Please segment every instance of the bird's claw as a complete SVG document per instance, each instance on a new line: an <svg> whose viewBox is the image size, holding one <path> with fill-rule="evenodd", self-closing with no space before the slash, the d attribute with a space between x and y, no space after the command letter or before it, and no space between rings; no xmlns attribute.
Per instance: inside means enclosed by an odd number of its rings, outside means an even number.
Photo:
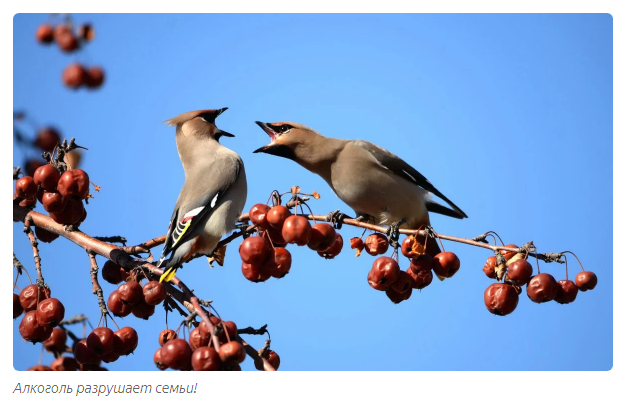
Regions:
<svg viewBox="0 0 642 402"><path fill-rule="evenodd" d="M399 241L398 243L400 233L399 232L399 227L407 221L403 218L401 221L392 223L389 227L386 233L389 243L394 247L392 248L397 249L399 246Z"/></svg>
<svg viewBox="0 0 642 402"><path fill-rule="evenodd" d="M251 226L250 225L246 223L242 223L236 227L241 231L242 238L245 239L250 236L250 233L247 233L247 229Z"/></svg>
<svg viewBox="0 0 642 402"><path fill-rule="evenodd" d="M336 210L334 211L329 213L327 217L328 222L332 224L335 229L341 229L343 222L344 219L349 218L348 216L340 212L340 210Z"/></svg>

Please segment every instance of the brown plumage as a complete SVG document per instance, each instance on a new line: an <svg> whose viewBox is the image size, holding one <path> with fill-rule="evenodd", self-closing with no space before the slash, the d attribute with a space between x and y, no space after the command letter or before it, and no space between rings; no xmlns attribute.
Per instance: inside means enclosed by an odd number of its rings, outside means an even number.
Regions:
<svg viewBox="0 0 642 402"><path fill-rule="evenodd" d="M423 224L430 224L428 212L434 212L461 219L467 217L465 213L441 193L420 173L394 154L370 142L358 140L344 140L325 137L312 129L297 123L286 122L278 123L256 123L269 135L272 141L267 145L255 151L291 159L310 171L319 175L327 182L340 199L352 208L360 216L376 223L389 225L403 220L407 221L400 227L417 228ZM439 204L429 199L431 193L445 201L451 208ZM433 255L439 252L438 244L434 241L429 243L429 250Z"/></svg>

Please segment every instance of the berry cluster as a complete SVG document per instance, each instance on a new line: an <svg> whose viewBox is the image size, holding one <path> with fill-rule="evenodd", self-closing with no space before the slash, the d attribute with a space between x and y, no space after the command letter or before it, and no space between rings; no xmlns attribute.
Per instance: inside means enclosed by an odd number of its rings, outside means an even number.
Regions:
<svg viewBox="0 0 642 402"><path fill-rule="evenodd" d="M136 330L130 327L124 327L114 332L105 326L101 326L94 329L86 338L79 341L74 345L73 349L74 357L78 363L86 365L99 365L101 361L105 363L110 363L116 361L119 357L128 355L134 352L138 345L138 336Z"/></svg>
<svg viewBox="0 0 642 402"><path fill-rule="evenodd" d="M343 237L336 232L332 225L325 223L318 223L311 225L305 217L291 213L287 207L282 205L269 206L265 204L256 204L250 209L249 216L252 223L258 228L257 235L245 238L238 248L242 261L242 273L249 280L253 282L263 282L271 277L282 278L290 271L292 260L291 254L286 249L287 244L295 244L299 246L306 246L317 252L319 256L329 259L336 257L341 252L343 245Z"/></svg>
<svg viewBox="0 0 642 402"><path fill-rule="evenodd" d="M87 173L80 169L73 169L62 172L52 164L46 164L37 168L32 176L24 176L16 181L14 199L21 207L34 208L39 200L44 208L57 223L78 226L84 221L87 215L83 202L89 195L90 182ZM59 236L37 226L35 232L39 240L49 243Z"/></svg>
<svg viewBox="0 0 642 402"><path fill-rule="evenodd" d="M459 270L460 262L457 256L451 252L442 252L434 256L427 254L425 244L427 238L415 234L407 236L401 244L401 253L410 260L410 266L406 271L401 270L398 262L395 258L383 256L375 260L368 274L368 282L371 287L377 290L384 291L389 299L396 304L409 299L413 289L421 290L431 284L433 277L433 272L441 279L450 278ZM357 250L357 257L363 249L372 256L383 254L387 251L389 246L387 238L378 232L367 236L365 243L359 238L351 238L351 247ZM397 254L393 253L393 257Z"/></svg>
<svg viewBox="0 0 642 402"><path fill-rule="evenodd" d="M561 304L568 304L575 300L579 290L585 291L594 289L597 283L597 276L592 272L582 270L576 277L575 282L568 280L568 273L566 279L556 281L552 275L545 273L540 273L538 268L538 274L533 276L533 267L527 260L528 254L514 252L505 250L501 250L500 252L505 261L497 265L497 256L488 257L482 271L490 278L500 281L489 286L484 293L484 301L488 311L496 315L502 316L512 313L517 307L522 290L522 286L526 285L526 293L530 300L538 304L555 300ZM518 248L515 244L510 244L505 247Z"/></svg>
<svg viewBox="0 0 642 402"><path fill-rule="evenodd" d="M107 302L107 307L116 317L123 317L127 316L131 313L138 318L146 320L155 313L155 306L161 304L167 296L167 290L164 285L156 281L149 281L141 287L142 275L130 274L113 262L109 260L105 262L102 271L102 277L108 282L115 285L120 284L118 288L109 295Z"/></svg>
<svg viewBox="0 0 642 402"><path fill-rule="evenodd" d="M65 312L64 305L57 299L50 297L51 293L50 289L33 284L23 288L19 295L13 294L13 317L14 319L20 316L24 311L24 316L19 326L19 331L22 337L27 341L34 343L46 342L51 336L54 328L63 320Z"/></svg>
<svg viewBox="0 0 642 402"><path fill-rule="evenodd" d="M65 53L73 53L92 40L95 36L95 31L92 25L86 23L78 26L75 33L72 21L66 15L66 20L58 24L54 27L49 23L44 23L39 26L36 31L36 39L40 44L49 45L55 41L61 51ZM104 70L98 66L94 66L90 68L86 68L78 63L72 63L63 70L62 81L69 88L76 89L83 85L92 89L100 87L104 81Z"/></svg>

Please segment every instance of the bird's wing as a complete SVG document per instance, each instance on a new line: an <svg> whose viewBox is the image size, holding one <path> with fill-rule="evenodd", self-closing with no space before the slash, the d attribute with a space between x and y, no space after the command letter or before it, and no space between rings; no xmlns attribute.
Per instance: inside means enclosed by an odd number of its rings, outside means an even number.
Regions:
<svg viewBox="0 0 642 402"><path fill-rule="evenodd" d="M159 267L170 253L179 247L199 225L203 218L219 206L218 202L229 189L237 180L242 166L242 162L239 157L226 173L221 172L215 177L210 178L214 181L208 186L209 190L203 195L194 197L190 200L185 200L183 196L185 186L180 196L171 219L165 243L158 265ZM202 180L199 184L203 185Z"/></svg>
<svg viewBox="0 0 642 402"><path fill-rule="evenodd" d="M453 209L451 210L434 202L428 201L427 204L428 210L434 212L458 218L467 218L467 215L451 201L434 187L424 176L402 159L385 149L367 141L357 140L355 144L366 150L385 168L391 171L397 175L413 183L427 191L437 196L447 203Z"/></svg>

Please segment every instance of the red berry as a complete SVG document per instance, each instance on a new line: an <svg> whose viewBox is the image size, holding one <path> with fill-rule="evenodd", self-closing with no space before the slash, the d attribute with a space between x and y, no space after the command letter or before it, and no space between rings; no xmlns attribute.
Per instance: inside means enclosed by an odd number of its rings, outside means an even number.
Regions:
<svg viewBox="0 0 642 402"><path fill-rule="evenodd" d="M192 349L195 350L201 347L208 346L211 336L209 332L205 332L201 333L198 326L190 332L189 339L189 343Z"/></svg>
<svg viewBox="0 0 642 402"><path fill-rule="evenodd" d="M161 361L170 368L177 370L185 369L191 365L192 351L187 342L182 339L174 339L167 342L161 349Z"/></svg>
<svg viewBox="0 0 642 402"><path fill-rule="evenodd" d="M433 270L435 274L444 278L450 278L459 270L460 266L460 261L454 253L450 252L441 252L434 257L433 262Z"/></svg>
<svg viewBox="0 0 642 402"><path fill-rule="evenodd" d="M388 250L389 244L387 238L383 234L379 233L375 233L368 236L365 241L365 251L369 254L373 256L383 254Z"/></svg>
<svg viewBox="0 0 642 402"><path fill-rule="evenodd" d="M101 354L101 358L102 362L107 363L111 363L117 361L121 355L116 352L112 350L113 351L102 355Z"/></svg>
<svg viewBox="0 0 642 402"><path fill-rule="evenodd" d="M398 293L404 293L411 290L413 287L414 278L405 271L400 271L397 280L390 285L390 289L391 288Z"/></svg>
<svg viewBox="0 0 642 402"><path fill-rule="evenodd" d="M278 229L281 229L285 221L292 213L284 206L278 205L273 207L268 211L266 215L266 219L271 227Z"/></svg>
<svg viewBox="0 0 642 402"><path fill-rule="evenodd" d="M416 258L423 254L419 252L423 247L423 245L417 244L417 238L413 235L408 235L403 241L401 245L401 251L403 255L409 258Z"/></svg>
<svg viewBox="0 0 642 402"><path fill-rule="evenodd" d="M86 172L80 169L75 169L64 172L58 182L58 190L63 197L68 198L74 197L82 199L86 198L89 193L90 180Z"/></svg>
<svg viewBox="0 0 642 402"><path fill-rule="evenodd" d="M161 331L159 335L159 344L161 347L165 345L168 341L179 338L175 331L170 329L166 329L166 330Z"/></svg>
<svg viewBox="0 0 642 402"><path fill-rule="evenodd" d="M261 229L265 230L269 227L269 223L267 220L267 214L269 210L270 212L270 207L264 204L256 204L250 209L249 213L249 217L252 223L257 226Z"/></svg>
<svg viewBox="0 0 642 402"><path fill-rule="evenodd" d="M259 265L264 263L267 259L269 255L269 249L270 247L267 241L261 237L253 236L255 237L248 237L241 242L239 249L240 256L243 262L248 264Z"/></svg>
<svg viewBox="0 0 642 402"><path fill-rule="evenodd" d="M102 356L111 352L114 350L114 332L110 329L106 327L98 327L93 330L88 336L86 340L87 347L93 352L99 356Z"/></svg>
<svg viewBox="0 0 642 402"><path fill-rule="evenodd" d="M267 358L266 359L271 366L277 371L280 365L280 359L279 355L275 352L271 350L270 350ZM256 362L256 359L255 361L255 366L257 370L259 370L263 371L263 367Z"/></svg>
<svg viewBox="0 0 642 402"><path fill-rule="evenodd" d="M410 268L413 272L418 273L428 271L432 271L433 265L433 257L426 255L420 255L420 256L412 259L410 263Z"/></svg>
<svg viewBox="0 0 642 402"><path fill-rule="evenodd" d="M147 304L144 300L142 300L131 308L132 313L135 317L147 320L152 316L155 310L155 305L151 305Z"/></svg>
<svg viewBox="0 0 642 402"><path fill-rule="evenodd" d="M62 80L65 86L72 89L76 89L83 85L85 81L85 71L83 67L78 63L72 63L66 67L63 71Z"/></svg>
<svg viewBox="0 0 642 402"><path fill-rule="evenodd" d="M48 192L55 192L61 175L60 174L59 170L52 165L46 164L37 168L34 173L33 177L35 184L39 186ZM48 131L40 131L39 137ZM44 145L45 140L44 138L39 141ZM57 139L53 145L55 146L57 143ZM45 149L50 151L53 147L51 149ZM36 141L38 142L38 138Z"/></svg>
<svg viewBox="0 0 642 402"><path fill-rule="evenodd" d="M161 370L166 370L168 367L162 362L161 358L161 354L162 348L160 348L155 352L154 357L154 362L157 368Z"/></svg>
<svg viewBox="0 0 642 402"><path fill-rule="evenodd" d="M218 371L222 369L222 363L219 355L214 348L210 347L203 346L198 348L194 351L192 355L191 360L192 367L194 371Z"/></svg>
<svg viewBox="0 0 642 402"><path fill-rule="evenodd" d="M326 259L332 259L339 255L342 250L343 246L343 240L342 236L338 233L336 233L335 241L331 247L323 251L318 251L318 255Z"/></svg>
<svg viewBox="0 0 642 402"><path fill-rule="evenodd" d="M35 228L35 234L38 239L39 240L45 243L51 243L51 242L59 237L59 235L37 226Z"/></svg>
<svg viewBox="0 0 642 402"><path fill-rule="evenodd" d="M575 279L575 282L580 291L585 291L594 289L597 283L597 276L593 272L587 271L583 271L578 273Z"/></svg>
<svg viewBox="0 0 642 402"><path fill-rule="evenodd" d="M554 300L561 304L567 304L573 302L576 298L579 289L573 281L567 280L558 280L559 287L558 292Z"/></svg>
<svg viewBox="0 0 642 402"><path fill-rule="evenodd" d="M110 294L110 295L107 301L107 307L115 316L120 317L125 317L131 313L131 308L129 305L125 304L121 301L120 294L117 289Z"/></svg>
<svg viewBox="0 0 642 402"><path fill-rule="evenodd" d="M210 332L207 326L204 322L201 322L197 328L200 332L203 339L207 338L208 342L211 336ZM213 315L209 315L209 319L213 326L216 327L221 321L219 318Z"/></svg>
<svg viewBox="0 0 642 402"><path fill-rule="evenodd" d="M431 270L424 270L416 272L409 268L406 272L411 276L413 280L412 285L413 289L423 289L431 283L433 278L433 274Z"/></svg>
<svg viewBox="0 0 642 402"><path fill-rule="evenodd" d="M58 213L51 212L50 216L58 223L66 225L71 224L75 224L82 220L85 211L83 203L80 199L71 198L67 200L67 203L62 212Z"/></svg>
<svg viewBox="0 0 642 402"><path fill-rule="evenodd" d="M54 371L78 371L80 368L79 364L76 359L71 357L65 356L64 357L60 357L55 360L51 364L51 369Z"/></svg>
<svg viewBox="0 0 642 402"><path fill-rule="evenodd" d="M484 301L488 311L496 315L504 316L513 312L518 305L519 297L517 291L512 285L505 283L494 283L487 288L484 294Z"/></svg>
<svg viewBox="0 0 642 402"><path fill-rule="evenodd" d="M239 342L235 341L231 341L220 346L219 352L219 356L222 362L228 364L239 364L245 360L246 354L245 350Z"/></svg>
<svg viewBox="0 0 642 402"><path fill-rule="evenodd" d="M29 285L22 289L19 297L20 299L20 303L24 310L27 311L35 310L39 302L46 299L47 295L45 289L40 287L37 285Z"/></svg>
<svg viewBox="0 0 642 402"><path fill-rule="evenodd" d="M24 176L16 181L15 189L16 193L19 197L26 198L35 198L38 188L34 180L31 176Z"/></svg>
<svg viewBox="0 0 642 402"><path fill-rule="evenodd" d="M323 251L329 249L333 245L336 240L336 232L332 225L325 223L317 223L311 227L311 235L307 245L309 248L315 251Z"/></svg>
<svg viewBox="0 0 642 402"><path fill-rule="evenodd" d="M517 253L512 251L504 250L500 250L500 254L504 256L505 260L508 261L514 257ZM518 246L514 244L509 244L504 247L514 248L518 248Z"/></svg>
<svg viewBox="0 0 642 402"><path fill-rule="evenodd" d="M25 313L25 314L19 326L19 331L22 337L26 340L34 343L38 342L42 342L46 340L50 337L52 332L52 328L47 326L43 326L37 323L36 312L32 310Z"/></svg>
<svg viewBox="0 0 642 402"><path fill-rule="evenodd" d="M105 75L102 68L97 66L93 66L85 71L85 83L88 88L99 88L103 84Z"/></svg>
<svg viewBox="0 0 642 402"><path fill-rule="evenodd" d="M34 145L39 148L43 151L50 152L60 143L61 139L59 132L55 128L51 127L44 127L39 130L36 137L34 141ZM52 191L56 189L57 181L54 183L48 183L53 185L53 188L50 190L46 188L47 191ZM46 166L43 162L39 162L41 166ZM36 179L35 174L36 169L34 172L34 180ZM57 172L57 169L51 165L48 165L54 168ZM58 171L58 177L61 175ZM49 168L46 169L50 170Z"/></svg>
<svg viewBox="0 0 642 402"><path fill-rule="evenodd" d="M409 299L412 293L412 289L409 289L409 291L403 293L399 293L394 290L395 289L390 288L386 290L386 294L387 296L393 303L398 304L405 300Z"/></svg>
<svg viewBox="0 0 642 402"><path fill-rule="evenodd" d="M271 277L270 266L267 264L256 265L252 264L242 263L242 273L244 277L252 282L258 283L259 282L263 282L267 280Z"/></svg>
<svg viewBox="0 0 642 402"><path fill-rule="evenodd" d="M156 281L149 281L143 288L144 300L146 304L153 305L157 305L163 302L167 295L167 291L164 285Z"/></svg>
<svg viewBox="0 0 642 402"><path fill-rule="evenodd" d="M400 271L398 263L393 259L389 257L379 257L374 262L368 276L368 282L373 289L384 291L388 289L392 283L394 283L398 278Z"/></svg>
<svg viewBox="0 0 642 402"><path fill-rule="evenodd" d="M310 224L308 220L301 216L296 215L287 217L283 224L282 233L283 238L287 243L302 246L306 245L310 240L312 233Z"/></svg>
<svg viewBox="0 0 642 402"><path fill-rule="evenodd" d="M488 278L495 279L497 279L495 269L496 265L496 256L491 256L486 260L485 264L482 269Z"/></svg>
<svg viewBox="0 0 642 402"><path fill-rule="evenodd" d="M559 290L559 284L555 281L554 277L545 273L544 273L533 276L527 284L527 295L533 302L538 303L548 302L552 300L556 297Z"/></svg>
<svg viewBox="0 0 642 402"><path fill-rule="evenodd" d="M48 298L38 303L36 310L36 317L39 325L44 326L54 327L58 325L64 318L65 310L64 306L58 299L54 298Z"/></svg>
<svg viewBox="0 0 642 402"><path fill-rule="evenodd" d="M119 286L117 290L119 294L121 301L125 304L130 306L134 306L144 299L143 292L142 288L138 282L134 281L127 281Z"/></svg>
<svg viewBox="0 0 642 402"><path fill-rule="evenodd" d="M522 286L526 284L530 279L533 273L532 265L527 261L523 259L518 259L509 265L506 274L505 278L507 282L512 282L518 286Z"/></svg>
<svg viewBox="0 0 642 402"><path fill-rule="evenodd" d="M137 347L138 343L138 337L137 333L133 328L129 327L124 327L114 333L114 347L113 351L117 353L122 356L130 355Z"/></svg>
<svg viewBox="0 0 642 402"><path fill-rule="evenodd" d="M60 34L56 34L55 37L57 43L59 47L62 51L67 53L75 51L78 47L78 41L76 37L69 31L67 32L61 32Z"/></svg>
<svg viewBox="0 0 642 402"><path fill-rule="evenodd" d="M88 347L86 338L77 342L73 349L74 356L77 361L82 364L99 364L101 360L99 356L92 350Z"/></svg>
<svg viewBox="0 0 642 402"><path fill-rule="evenodd" d="M64 198L60 193L56 192L45 192L42 198L42 203L44 208L47 212L54 213L58 213L62 212L65 208L68 200Z"/></svg>
<svg viewBox="0 0 642 402"><path fill-rule="evenodd" d="M13 296L13 317L14 319L18 317L22 314L24 310L20 302L20 296L14 293Z"/></svg>
<svg viewBox="0 0 642 402"><path fill-rule="evenodd" d="M122 282L127 276L127 272L123 268L119 266L114 262L110 260L107 260L104 265L102 269L102 275L103 279L109 283L114 284L118 284Z"/></svg>
<svg viewBox="0 0 642 402"><path fill-rule="evenodd" d="M54 352L62 353L66 350L67 334L63 329L59 328L53 328L51 336L45 341L43 343L44 348L48 351L53 353Z"/></svg>
<svg viewBox="0 0 642 402"><path fill-rule="evenodd" d="M49 44L53 41L54 37L54 31L51 25L47 23L42 23L37 29L36 34L36 38L38 42L45 44Z"/></svg>
<svg viewBox="0 0 642 402"><path fill-rule="evenodd" d="M265 264L267 267L263 269L269 270L270 276L277 278L281 278L285 276L289 271L292 263L292 259L291 255L287 249L280 247L275 247L271 252L269 257Z"/></svg>

